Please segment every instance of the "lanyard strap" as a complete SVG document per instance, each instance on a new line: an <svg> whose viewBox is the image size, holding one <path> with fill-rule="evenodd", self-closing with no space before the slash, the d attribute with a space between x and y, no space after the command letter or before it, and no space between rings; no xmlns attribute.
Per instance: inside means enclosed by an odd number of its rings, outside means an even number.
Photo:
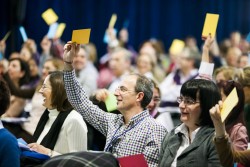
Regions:
<svg viewBox="0 0 250 167"><path fill-rule="evenodd" d="M115 136L115 135L117 132L121 127L121 126L115 131L114 136L113 136L106 149L104 150L106 151L110 151L108 150L112 147L112 143L116 140L121 136L125 134L131 130L135 127L147 117L145 117L140 120L129 129L125 131L121 134L117 136Z"/></svg>

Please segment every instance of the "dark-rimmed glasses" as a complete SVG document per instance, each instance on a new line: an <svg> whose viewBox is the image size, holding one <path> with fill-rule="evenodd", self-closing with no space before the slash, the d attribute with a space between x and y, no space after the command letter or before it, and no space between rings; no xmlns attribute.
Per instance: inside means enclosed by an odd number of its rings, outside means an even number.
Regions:
<svg viewBox="0 0 250 167"><path fill-rule="evenodd" d="M185 103L183 104L190 105L198 103L201 103L199 101L195 101L195 100L189 97L187 97L179 96L181 97L177 97L177 101L179 104L183 102Z"/></svg>

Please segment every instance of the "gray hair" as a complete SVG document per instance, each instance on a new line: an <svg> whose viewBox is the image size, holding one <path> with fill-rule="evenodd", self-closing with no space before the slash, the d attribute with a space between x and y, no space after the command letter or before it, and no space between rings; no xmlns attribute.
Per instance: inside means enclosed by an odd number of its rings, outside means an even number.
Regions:
<svg viewBox="0 0 250 167"><path fill-rule="evenodd" d="M132 53L128 50L124 48L120 47L116 47L112 52L112 54L120 52L123 52L124 58L126 61L131 61Z"/></svg>
<svg viewBox="0 0 250 167"><path fill-rule="evenodd" d="M90 52L89 48L85 45L80 45L80 49L81 47L86 53L86 58L88 58L90 54Z"/></svg>
<svg viewBox="0 0 250 167"><path fill-rule="evenodd" d="M130 74L133 75L137 76L136 84L135 88L135 92L140 93L138 92L143 92L144 94L144 96L141 102L141 107L145 109L150 102L152 98L153 94L153 90L154 86L151 80L150 80L146 77L142 75L138 74Z"/></svg>

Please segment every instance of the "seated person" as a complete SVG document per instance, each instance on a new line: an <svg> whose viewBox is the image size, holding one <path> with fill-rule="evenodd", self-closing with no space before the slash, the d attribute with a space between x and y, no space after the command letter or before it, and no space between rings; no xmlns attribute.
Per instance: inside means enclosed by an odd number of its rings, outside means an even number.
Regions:
<svg viewBox="0 0 250 167"><path fill-rule="evenodd" d="M20 153L16 138L7 130L3 127L1 120L0 121L0 139L1 143L0 148L0 153L1 157L0 162L0 166L4 166L19 167L20 165L20 161L19 163L20 157ZM1 79L0 80L0 117L6 111L10 104L10 92L8 87L6 83Z"/></svg>
<svg viewBox="0 0 250 167"><path fill-rule="evenodd" d="M50 156L54 156L71 152L83 151L87 151L87 127L82 117L79 113L75 111L69 102L64 88L63 73L61 72L57 71L50 74L46 77L42 86L39 91L42 95L44 99L42 104L47 108L44 112L39 121L33 136L36 143L32 143L28 145L33 150L43 154L47 154Z"/></svg>
<svg viewBox="0 0 250 167"><path fill-rule="evenodd" d="M247 149L248 145L248 139L247 128L246 130L243 114L245 96L244 93L242 86L237 82L232 80L228 81L222 81L218 83L217 84L221 92L222 100L223 102L235 87L236 89L239 100L237 104L232 110L228 116L225 121L226 129L227 133L228 133L231 140L235 149L239 151L242 151Z"/></svg>
<svg viewBox="0 0 250 167"><path fill-rule="evenodd" d="M153 84L144 76L136 74L132 74L124 76L114 93L117 101L117 108L122 114L118 114L106 113L91 102L88 98L85 91L76 79L75 72L72 63L74 57L79 49L79 45L69 42L64 46L64 78L65 86L69 100L75 108L84 118L87 121L98 130L107 137L104 151L110 152L118 158L131 155L143 154L147 162L151 166L157 166L159 159L159 150L161 146L161 142L166 133L165 128L157 123L149 114L147 110L144 110L151 100L153 93Z"/></svg>
<svg viewBox="0 0 250 167"><path fill-rule="evenodd" d="M248 166L250 166L250 150L240 151L236 151L232 145L229 138L227 133L225 129L225 122L224 124L221 120L221 115L220 115L223 104L223 103L221 100L220 102L210 109L210 115L212 119L215 129L215 134L214 141L220 160L222 165L228 167L233 166L235 161L236 162L240 163L243 165L247 167Z"/></svg>
<svg viewBox="0 0 250 167"><path fill-rule="evenodd" d="M213 166L214 167L221 166L218 155L212 140L214 134L214 130L212 121L209 115L209 109L217 103L222 98L216 84L209 80L199 79L193 79L184 83L181 88L180 95L177 99L181 113L180 120L183 123L173 129L170 133L166 135L163 141L160 153L159 162L160 167L170 166L197 167Z"/></svg>

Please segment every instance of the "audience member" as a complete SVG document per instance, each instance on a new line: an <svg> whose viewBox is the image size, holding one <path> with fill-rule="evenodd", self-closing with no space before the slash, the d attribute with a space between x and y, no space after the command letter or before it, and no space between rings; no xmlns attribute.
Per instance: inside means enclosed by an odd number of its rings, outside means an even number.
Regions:
<svg viewBox="0 0 250 167"><path fill-rule="evenodd" d="M83 151L87 151L87 127L83 119L79 113L75 111L69 102L66 93L64 86L63 76L62 72L56 71L58 72L53 72L46 77L42 86L39 92L43 97L43 105L46 109L40 119L37 126L33 136L36 143L32 143L28 145L31 149L40 153L49 155L50 156L54 156L71 152Z"/></svg>
<svg viewBox="0 0 250 167"><path fill-rule="evenodd" d="M240 49L237 47L232 47L228 48L228 49L225 56L226 65L229 66L234 67L238 67L238 60L241 55L242 54Z"/></svg>
<svg viewBox="0 0 250 167"><path fill-rule="evenodd" d="M144 53L143 54L139 54L136 60L136 72L137 72L142 75L144 75L150 79L151 79L155 80L154 69L156 65L156 61L148 54Z"/></svg>
<svg viewBox="0 0 250 167"><path fill-rule="evenodd" d="M89 101L84 90L76 79L74 69L71 63L72 63L74 57L79 49L79 45L69 42L65 45L64 60L65 64L64 69L64 78L66 90L69 100L78 112L80 112L84 119L105 135L107 139L105 147L105 151L113 153L116 157L120 157L143 153L149 166L158 166L159 150L163 137L166 133L166 130L153 119L145 109L152 97L153 91L152 93L153 85L146 77L139 75L129 75L123 78L114 94L117 99L117 109L123 114L114 114L105 112Z"/></svg>
<svg viewBox="0 0 250 167"><path fill-rule="evenodd" d="M112 93L116 91L114 90L119 86L121 81L125 75L130 73L131 71L131 53L127 50L123 48L118 47L111 53L109 63L109 67L114 76L114 78L108 87L108 90L112 92Z"/></svg>
<svg viewBox="0 0 250 167"><path fill-rule="evenodd" d="M73 64L74 67L76 72L76 76L78 80L78 81L84 88L88 96L90 96L97 88L98 71L97 70L93 64L93 63L88 60L89 53L86 47L87 46L82 45L80 48L80 49L76 56L74 57Z"/></svg>
<svg viewBox="0 0 250 167"><path fill-rule="evenodd" d="M245 95L242 87L238 82L231 80L227 81L222 81L218 83L217 84L220 90L223 102L235 87L236 89L239 100L237 104L232 110L228 116L225 121L226 129L227 133L228 133L231 140L235 149L240 151L242 150L246 150L248 146L248 137L247 130L245 126L243 114L244 104Z"/></svg>
<svg viewBox="0 0 250 167"><path fill-rule="evenodd" d="M143 42L139 50L139 54L149 54L152 58L156 64L155 68L153 69L155 76L156 80L160 82L162 82L166 74L165 75L166 68L167 70L167 65L165 64L169 64L166 56L165 53L164 49L163 44L162 42L156 39L150 39L150 40Z"/></svg>
<svg viewBox="0 0 250 167"><path fill-rule="evenodd" d="M30 75L29 67L27 63L21 59L19 58L12 58L14 59L10 59L9 62L8 74L14 85L19 88L23 88L29 83ZM6 113L1 116L4 117L19 117L21 114L24 108L25 104L25 99L23 98L17 97L13 95L11 97L11 103L9 108L6 112Z"/></svg>
<svg viewBox="0 0 250 167"><path fill-rule="evenodd" d="M195 66L195 60L199 58L199 54L197 51L193 51L189 48L184 48L184 49L178 58L177 65L178 63L178 69L172 72L167 76L165 78L160 84L160 88L162 93L162 102L161 100L159 111L162 112L170 112L175 126L179 124L179 120L180 112L178 107L178 103L176 102L176 98L180 95L180 91L182 84L188 80L189 80L198 76L198 70Z"/></svg>
<svg viewBox="0 0 250 167"><path fill-rule="evenodd" d="M219 68L217 68L214 72L214 79L216 82L216 83L232 80L237 80L239 74L238 73L236 68L234 67L227 66L223 66Z"/></svg>
<svg viewBox="0 0 250 167"><path fill-rule="evenodd" d="M156 119L157 122L164 126L167 130L167 131L171 131L174 127L173 122L171 116L169 112L162 112L162 113L158 111L158 107L161 99L161 92L157 82L153 80L151 80L154 86L153 92L153 96L150 102L147 107L148 110L151 116Z"/></svg>
<svg viewBox="0 0 250 167"><path fill-rule="evenodd" d="M248 54L244 53L239 57L238 62L238 67L241 68L247 67L249 64L250 66L249 62L249 58Z"/></svg>
<svg viewBox="0 0 250 167"><path fill-rule="evenodd" d="M246 123L247 130L248 132L248 136L250 136L250 66L243 68L240 73L240 75L238 79L238 81L243 87L244 92L245 96L245 103L244 116Z"/></svg>
<svg viewBox="0 0 250 167"><path fill-rule="evenodd" d="M18 146L16 138L6 129L4 127L0 119L0 139L1 143L0 148L0 156L1 154L0 165L2 167L8 166L15 167L20 167L20 153L19 146ZM10 104L10 92L8 86L3 79L0 79L0 117L6 111Z"/></svg>
<svg viewBox="0 0 250 167"><path fill-rule="evenodd" d="M193 79L184 83L181 88L180 92L181 96L177 98L179 105L181 113L180 119L183 123L175 128L167 135L166 135L162 144L160 155L160 160L159 166L181 166L185 167L194 166L221 166L215 147L212 141L212 138L214 134L214 130L212 121L209 116L209 112L210 108L216 104L221 98L220 93L216 85L212 81L201 79Z"/></svg>
<svg viewBox="0 0 250 167"><path fill-rule="evenodd" d="M234 166L234 162L237 162L245 166L245 167L250 166L250 150L242 151L236 151L230 141L230 139L226 131L225 122L224 124L221 120L221 115L220 115L223 104L223 103L221 100L219 103L215 105L210 109L210 113L215 129L214 142L220 159L222 166L228 167L232 167Z"/></svg>

